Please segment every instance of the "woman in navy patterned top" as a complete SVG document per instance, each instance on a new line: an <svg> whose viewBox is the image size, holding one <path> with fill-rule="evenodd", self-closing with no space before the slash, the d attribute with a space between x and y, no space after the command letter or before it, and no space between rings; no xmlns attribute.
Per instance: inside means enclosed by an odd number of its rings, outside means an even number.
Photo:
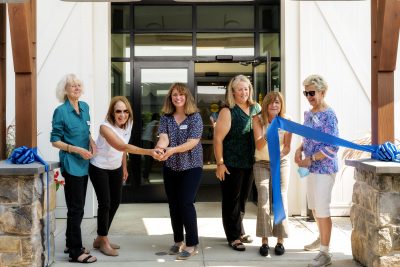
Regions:
<svg viewBox="0 0 400 267"><path fill-rule="evenodd" d="M310 245L304 246L305 250L317 250L319 245L320 252L308 266L316 267L319 266L325 266L331 263L331 256L329 253L329 247L332 225L330 214L330 210L331 194L338 168L338 162L336 154L338 150L338 147L316 141L305 137L300 147L296 150L295 161L299 167L305 167L309 169L310 173L307 179L307 199L309 208L311 209L316 219L319 230L320 237ZM303 92L313 109L304 113L304 125L331 135L338 136L338 121L335 113L333 109L327 105L324 99L328 86L325 80L319 75L310 75L303 82L305 89ZM303 152L305 157L303 158Z"/></svg>
<svg viewBox="0 0 400 267"><path fill-rule="evenodd" d="M203 161L202 148L200 141L203 129L203 123L195 103L194 99L186 85L182 83L174 83L170 88L166 97L162 111L165 114L161 117L158 131L159 135L159 140L156 146L159 152L159 160L165 161L163 171L165 189L168 199L172 227L174 234L174 243L170 249L169 254L173 255L177 254L177 259L186 259L197 254L198 237L197 218L194 202L199 186L202 174ZM186 245L184 245L184 229L186 233Z"/></svg>

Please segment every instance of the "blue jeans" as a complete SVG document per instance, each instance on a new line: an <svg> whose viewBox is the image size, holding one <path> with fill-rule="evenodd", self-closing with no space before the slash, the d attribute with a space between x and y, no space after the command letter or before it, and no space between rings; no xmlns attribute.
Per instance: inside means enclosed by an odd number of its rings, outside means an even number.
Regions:
<svg viewBox="0 0 400 267"><path fill-rule="evenodd" d="M163 170L164 184L168 200L171 220L174 236L174 242L180 242L184 241L184 229L186 233L186 246L196 246L199 242L198 237L197 216L194 204L195 198L200 184L202 173L202 168L195 168L182 171L176 171L164 166Z"/></svg>

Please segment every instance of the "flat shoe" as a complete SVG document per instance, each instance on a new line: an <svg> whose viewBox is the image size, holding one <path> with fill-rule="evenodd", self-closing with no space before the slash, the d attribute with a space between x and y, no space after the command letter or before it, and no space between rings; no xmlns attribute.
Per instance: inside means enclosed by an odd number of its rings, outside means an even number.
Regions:
<svg viewBox="0 0 400 267"><path fill-rule="evenodd" d="M182 249L183 244L179 246L176 246L175 244L171 246L168 253L170 255L176 255L181 252L181 247Z"/></svg>
<svg viewBox="0 0 400 267"><path fill-rule="evenodd" d="M198 253L198 251L195 247L194 251L190 252L189 252L185 250L183 250L177 254L177 260L185 260L191 257L192 256L199 254Z"/></svg>
<svg viewBox="0 0 400 267"><path fill-rule="evenodd" d="M245 251L246 249L246 248L242 242L238 242L240 243L230 243L229 246L232 247L233 250L240 251Z"/></svg>
<svg viewBox="0 0 400 267"><path fill-rule="evenodd" d="M96 242L96 240L94 240L93 243L93 248L99 249L100 247L100 242ZM120 249L120 246L118 244L110 243L111 248L116 249Z"/></svg>
<svg viewBox="0 0 400 267"><path fill-rule="evenodd" d="M277 243L274 250L276 255L278 255L279 256L284 254L285 253L285 249L282 243Z"/></svg>
<svg viewBox="0 0 400 267"><path fill-rule="evenodd" d="M259 250L260 255L265 257L268 256L269 252L269 248L270 249L268 245L269 244L262 244L262 245Z"/></svg>
<svg viewBox="0 0 400 267"><path fill-rule="evenodd" d="M69 262L82 263L86 264L91 263L93 263L97 261L97 260L98 259L93 256L89 254L84 254L87 255L86 257L81 260L79 260L79 257L83 255L81 254L80 256L74 259L69 259ZM93 259L95 260L90 260Z"/></svg>
<svg viewBox="0 0 400 267"><path fill-rule="evenodd" d="M104 255L109 256L118 256L119 254L117 250L111 248L111 249L103 247L102 245L99 249Z"/></svg>
<svg viewBox="0 0 400 267"><path fill-rule="evenodd" d="M243 243L252 243L253 241L252 237L249 235L245 235L241 237L240 236L240 241Z"/></svg>

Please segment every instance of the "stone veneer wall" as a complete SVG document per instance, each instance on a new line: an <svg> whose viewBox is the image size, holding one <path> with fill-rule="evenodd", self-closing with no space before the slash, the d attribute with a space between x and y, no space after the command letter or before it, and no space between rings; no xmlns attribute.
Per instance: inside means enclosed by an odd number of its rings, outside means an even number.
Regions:
<svg viewBox="0 0 400 267"><path fill-rule="evenodd" d="M365 266L374 267L396 267L400 266L400 163L382 162L369 159L356 161L347 160L346 165L355 167L355 177L356 181L353 191L353 204L350 215L353 228L351 238L353 258Z"/></svg>
<svg viewBox="0 0 400 267"><path fill-rule="evenodd" d="M43 165L36 163L20 165L11 164L4 161L0 161L0 266L5 267L41 267L47 265L47 235L46 233L47 217L46 207L47 203L46 190L47 186L46 181L46 173ZM55 184L53 177L53 171L49 172L50 204L50 257L49 266L54 260L54 243L55 221L54 211L56 206L55 200L56 196ZM58 163L50 163L50 170L58 167Z"/></svg>

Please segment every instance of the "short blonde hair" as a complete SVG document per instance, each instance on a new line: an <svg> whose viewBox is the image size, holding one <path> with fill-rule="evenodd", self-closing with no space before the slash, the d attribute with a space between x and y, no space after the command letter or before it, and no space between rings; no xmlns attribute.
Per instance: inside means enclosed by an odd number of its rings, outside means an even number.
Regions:
<svg viewBox="0 0 400 267"><path fill-rule="evenodd" d="M115 117L114 106L115 108L116 103L120 101L124 103L129 113L129 117L125 124L121 127L125 129L128 124L132 122L133 122L133 114L131 106L129 100L124 96L116 96L111 99L106 117L106 119L110 124L115 125L116 122Z"/></svg>
<svg viewBox="0 0 400 267"><path fill-rule="evenodd" d="M233 92L236 87L240 82L244 82L248 85L249 89L249 97L247 101L249 105L253 105L255 103L253 99L253 87L250 81L246 76L242 75L238 75L236 76L230 80L225 96L225 100L226 104L229 108L233 108L236 104L233 94Z"/></svg>
<svg viewBox="0 0 400 267"><path fill-rule="evenodd" d="M169 115L173 114L176 110L176 109L172 102L172 93L175 88L180 94L184 94L186 98L184 109L185 114L188 115L198 112L198 109L195 103L194 98L191 93L186 84L178 82L172 84L166 96L162 110L163 113Z"/></svg>
<svg viewBox="0 0 400 267"><path fill-rule="evenodd" d="M315 74L308 76L303 82L303 86L308 86L313 85L317 91L319 91L326 92L328 89L328 85L324 78L320 75Z"/></svg>
<svg viewBox="0 0 400 267"><path fill-rule="evenodd" d="M261 116L262 116L263 123L265 126L268 122L268 106L272 103L277 99L279 100L281 104L281 108L279 114L278 112L278 116L283 117L281 118L286 118L286 115L285 104L283 96L280 92L272 91L271 90L264 98L262 104Z"/></svg>
<svg viewBox="0 0 400 267"><path fill-rule="evenodd" d="M84 87L82 81L74 74L66 74L68 75L64 75L62 79L58 82L56 89L56 96L60 103L61 102L65 102L67 99L66 90L67 86L68 86L74 83L80 83L81 85L81 90L83 95L84 89Z"/></svg>

